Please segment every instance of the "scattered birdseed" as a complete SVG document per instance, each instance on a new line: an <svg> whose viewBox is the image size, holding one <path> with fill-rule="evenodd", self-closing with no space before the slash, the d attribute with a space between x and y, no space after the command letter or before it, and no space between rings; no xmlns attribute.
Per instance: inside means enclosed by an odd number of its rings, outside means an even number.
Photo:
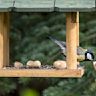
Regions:
<svg viewBox="0 0 96 96"><path fill-rule="evenodd" d="M57 69L55 68L51 65L43 65L39 68L40 67L30 67L25 65L25 66L18 68L11 66L7 66L2 69Z"/></svg>

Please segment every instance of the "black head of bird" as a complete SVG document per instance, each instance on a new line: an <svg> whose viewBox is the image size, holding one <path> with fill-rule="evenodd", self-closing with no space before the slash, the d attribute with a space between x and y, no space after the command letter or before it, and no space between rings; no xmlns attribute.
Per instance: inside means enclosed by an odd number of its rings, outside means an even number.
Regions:
<svg viewBox="0 0 96 96"><path fill-rule="evenodd" d="M85 61L94 61L94 59L95 57L93 52L89 50L88 49L85 53Z"/></svg>

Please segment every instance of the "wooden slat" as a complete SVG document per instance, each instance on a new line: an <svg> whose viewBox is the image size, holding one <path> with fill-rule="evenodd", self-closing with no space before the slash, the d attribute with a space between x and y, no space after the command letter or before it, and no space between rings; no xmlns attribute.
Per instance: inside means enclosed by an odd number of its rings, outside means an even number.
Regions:
<svg viewBox="0 0 96 96"><path fill-rule="evenodd" d="M77 35L76 33L77 43L77 48L79 45L79 28L80 30L79 25L79 12L77 12L76 19L76 31ZM81 62L76 63L79 65L80 63Z"/></svg>
<svg viewBox="0 0 96 96"><path fill-rule="evenodd" d="M20 12L48 12L52 11L50 12L54 11L54 0L17 0L15 1L15 5L14 8L15 6L15 11Z"/></svg>
<svg viewBox="0 0 96 96"><path fill-rule="evenodd" d="M76 30L77 34L76 39L77 37L77 46L79 46L79 12L77 12L77 18L76 16L77 20L76 22L77 22Z"/></svg>
<svg viewBox="0 0 96 96"><path fill-rule="evenodd" d="M1 11L0 16L0 68L4 67L6 64L9 64L9 39L8 35L9 25L9 17L8 13L2 13Z"/></svg>
<svg viewBox="0 0 96 96"><path fill-rule="evenodd" d="M46 69L48 70L44 69L43 70L41 69L19 69L21 70L17 69L0 69L0 77L76 77L74 78L78 77L82 77L84 73L84 69L79 69L73 70L69 69L71 70L67 69L62 70L50 69Z"/></svg>
<svg viewBox="0 0 96 96"><path fill-rule="evenodd" d="M13 0L0 0L0 12L7 12L12 10L10 9L13 5Z"/></svg>
<svg viewBox="0 0 96 96"><path fill-rule="evenodd" d="M4 33L5 35L4 40L5 38L4 46L5 50L4 48L4 62L3 67L6 66L8 66L10 61L9 60L10 56L9 55L10 51L9 53L9 38L10 24L10 13L9 12L5 12L4 15Z"/></svg>
<svg viewBox="0 0 96 96"><path fill-rule="evenodd" d="M67 47L66 45L67 49L67 59L66 57L67 61L67 68L70 69L77 69L77 31L76 33L77 29L77 12L74 12L70 13L66 13L66 43Z"/></svg>
<svg viewBox="0 0 96 96"><path fill-rule="evenodd" d="M55 7L56 7L56 11L63 12L74 12L78 11L83 12L91 11L95 11L95 0L56 0Z"/></svg>

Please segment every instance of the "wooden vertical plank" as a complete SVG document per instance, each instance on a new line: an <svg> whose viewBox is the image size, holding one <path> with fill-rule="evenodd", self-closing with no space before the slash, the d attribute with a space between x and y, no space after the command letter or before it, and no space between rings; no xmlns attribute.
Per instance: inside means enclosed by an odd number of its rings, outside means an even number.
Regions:
<svg viewBox="0 0 96 96"><path fill-rule="evenodd" d="M7 12L5 13L4 14L4 26L5 24L4 28L4 32L6 37L5 36L5 40L6 38L4 46L5 50L5 55L6 59L4 63L4 66L8 65L7 66L9 65L9 36L10 22L10 14L11 13Z"/></svg>
<svg viewBox="0 0 96 96"><path fill-rule="evenodd" d="M66 41L67 45L66 43L67 47L67 68L70 69L77 69L77 17L76 19L77 15L77 12L72 12L70 13L66 13Z"/></svg>
<svg viewBox="0 0 96 96"><path fill-rule="evenodd" d="M76 16L77 18L77 23L76 21L77 24L77 28L76 26L77 32L77 46L79 46L79 13L78 11Z"/></svg>
<svg viewBox="0 0 96 96"><path fill-rule="evenodd" d="M76 21L77 25L76 27L77 33L77 37L76 35L77 41L77 46L79 46L79 13L78 11L76 16L77 20L77 23ZM78 62L77 64L79 65L81 63Z"/></svg>
<svg viewBox="0 0 96 96"><path fill-rule="evenodd" d="M9 39L8 35L9 25L9 17L8 13L5 13L1 12L0 15L0 68L1 68L7 65L8 63L9 65Z"/></svg>
<svg viewBox="0 0 96 96"><path fill-rule="evenodd" d="M4 51L3 45L3 41L4 43L3 39L4 35L3 36L4 29L3 31L4 27L3 29L4 25L3 27L4 21L4 14L2 13L0 13L0 55L1 53L0 58L0 68L2 68L4 63L4 62L3 58L4 60L3 56L4 58L3 49Z"/></svg>

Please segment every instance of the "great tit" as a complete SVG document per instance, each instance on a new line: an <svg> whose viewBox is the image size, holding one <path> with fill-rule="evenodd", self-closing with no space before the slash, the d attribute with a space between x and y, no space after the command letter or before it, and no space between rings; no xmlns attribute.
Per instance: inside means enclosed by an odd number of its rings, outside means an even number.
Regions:
<svg viewBox="0 0 96 96"><path fill-rule="evenodd" d="M94 56L93 52L87 49L83 49L83 48L78 46L77 49L77 61L93 61L94 60ZM47 37L50 39L60 47L61 51L62 54L63 52L63 54L66 58L66 42L58 40L50 36Z"/></svg>

